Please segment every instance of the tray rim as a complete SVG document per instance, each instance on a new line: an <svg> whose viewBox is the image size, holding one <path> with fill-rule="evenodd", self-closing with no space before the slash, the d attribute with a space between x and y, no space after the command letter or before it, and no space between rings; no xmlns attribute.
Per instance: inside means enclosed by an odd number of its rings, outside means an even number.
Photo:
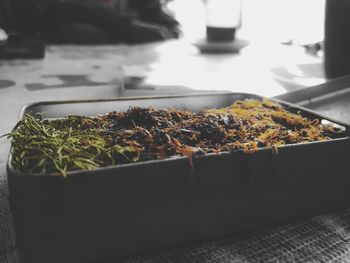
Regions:
<svg viewBox="0 0 350 263"><path fill-rule="evenodd" d="M238 93L225 91L215 93L208 91L209 92L201 93L195 92L191 93L187 93L174 95L160 95L140 96L136 96L118 97L101 99L73 100L56 100L42 101L30 103L23 106L20 112L19 116L19 120L22 119L24 114L31 108L37 106L44 105L67 104L92 103L101 103L105 102L124 101L142 100L161 99L179 98L192 97L207 97L215 95L229 95L234 94L254 96L258 97L263 98L262 96L254 94L237 92Z"/></svg>
<svg viewBox="0 0 350 263"><path fill-rule="evenodd" d="M30 108L41 105L73 104L86 103L98 103L124 101L142 100L159 99L166 99L203 96L202 97L233 95L239 95L255 97L261 99L263 99L267 97L255 94L239 92L230 92L225 91L217 93L210 92L206 93L190 93L175 95L136 96L130 97L120 97L104 99L82 100L73 100L43 101L31 103L23 106L20 112L18 120L19 121L23 118L25 113L29 111ZM15 170L11 165L12 155L12 145L9 151L7 163L6 167L8 175L23 177L42 177L55 178L59 177L64 179L67 177L83 175L92 175L97 172L102 172L106 170L115 170L131 167L168 162L181 161L189 161L191 157L177 155L162 159L143 161L131 163L107 166L102 167L92 170L76 170L67 172L66 177L64 177L59 173L39 174L26 173ZM344 123L322 115L314 111L298 105L275 98L267 98L268 99L278 103L285 107L295 110L300 110L306 113L317 116L318 118L323 119L342 126L346 129L347 136L330 140L320 141L314 141L301 143L297 143L278 146L278 148L283 148L296 147L306 145L310 145L322 143L330 143L334 141L346 141L350 140L350 124ZM218 157L219 156L232 156L235 154L242 154L242 151L235 151L231 152L225 151L226 152L213 153L209 153L202 156L192 156L193 159ZM271 148L265 148L258 148L257 152L271 151Z"/></svg>

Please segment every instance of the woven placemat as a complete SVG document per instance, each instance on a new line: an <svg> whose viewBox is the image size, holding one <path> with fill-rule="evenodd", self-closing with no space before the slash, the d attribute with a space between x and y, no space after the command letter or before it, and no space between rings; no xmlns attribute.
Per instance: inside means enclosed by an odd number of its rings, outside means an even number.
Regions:
<svg viewBox="0 0 350 263"><path fill-rule="evenodd" d="M350 262L350 209L339 212L328 214L275 227L263 230L257 231L248 235L228 237L212 241L203 242L193 245L164 252L136 258L130 258L124 261L124 263L139 263L172 262L176 263L187 262L209 263L234 262Z"/></svg>

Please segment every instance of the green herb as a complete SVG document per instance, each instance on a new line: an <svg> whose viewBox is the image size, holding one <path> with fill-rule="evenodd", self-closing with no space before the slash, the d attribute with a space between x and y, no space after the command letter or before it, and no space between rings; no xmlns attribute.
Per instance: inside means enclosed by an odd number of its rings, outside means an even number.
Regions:
<svg viewBox="0 0 350 263"><path fill-rule="evenodd" d="M91 119L71 116L65 119L48 121L42 120L40 116L25 115L24 117L12 132L8 134L8 138L12 138L12 158L11 163L13 167L22 172L37 174L41 174L60 173L65 176L67 171L82 170L92 170L102 166L114 165L120 163L126 163L136 161L138 156L136 151L130 147L122 147L118 145L109 145L107 136L101 136L101 129L82 129L83 123Z"/></svg>

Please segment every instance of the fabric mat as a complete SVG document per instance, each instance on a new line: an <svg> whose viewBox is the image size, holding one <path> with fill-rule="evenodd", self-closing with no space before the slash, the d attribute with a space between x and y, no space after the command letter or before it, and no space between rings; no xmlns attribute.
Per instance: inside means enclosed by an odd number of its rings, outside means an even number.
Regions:
<svg viewBox="0 0 350 263"><path fill-rule="evenodd" d="M311 219L303 220L260 231L244 236L234 236L206 242L199 243L191 246L156 254L126 260L125 262L129 263L148 262L174 262L178 263L185 262L217 263L224 262L350 262L350 210L318 216Z"/></svg>

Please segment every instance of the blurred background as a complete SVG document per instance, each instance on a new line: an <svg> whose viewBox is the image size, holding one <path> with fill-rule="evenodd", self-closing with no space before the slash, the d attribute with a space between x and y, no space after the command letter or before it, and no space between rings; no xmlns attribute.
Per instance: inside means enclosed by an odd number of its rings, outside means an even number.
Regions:
<svg viewBox="0 0 350 263"><path fill-rule="evenodd" d="M347 10L348 5L345 0L328 1L329 10L333 10L331 6L337 6L337 10L332 13L325 28L327 0L231 0L85 0L0 0L0 43L0 58L13 57L23 58L31 56L41 58L50 53L44 51L45 47L56 45L77 45L70 47L70 52L81 49L81 45L91 45L96 49L98 45L128 45L130 50L139 55L139 60L129 52L118 55L125 55L122 60L116 60L112 55L102 63L121 67L126 77L126 83L133 87L143 84L172 87L177 86L206 90L219 89L235 91L247 91L267 96L277 95L292 90L324 83L327 78L332 78L347 74L350 69L346 61L347 41L339 41L339 37L325 37L325 32L334 32L328 36L342 35L346 28L346 20L338 22L337 17L346 16L345 12L337 14L340 9ZM230 19L237 17L237 25L234 25L235 35L233 41L208 41L207 35L209 16L207 12L215 6L219 7L215 17L225 24L225 15ZM151 57L142 58L147 52L151 52ZM27 55L23 52L25 48L29 50ZM222 7L231 3L228 9ZM343 31L338 29L343 24ZM341 53L333 50L344 50ZM325 54L326 46L329 51ZM51 54L58 55L59 51ZM146 46L155 43L152 47Z"/></svg>

